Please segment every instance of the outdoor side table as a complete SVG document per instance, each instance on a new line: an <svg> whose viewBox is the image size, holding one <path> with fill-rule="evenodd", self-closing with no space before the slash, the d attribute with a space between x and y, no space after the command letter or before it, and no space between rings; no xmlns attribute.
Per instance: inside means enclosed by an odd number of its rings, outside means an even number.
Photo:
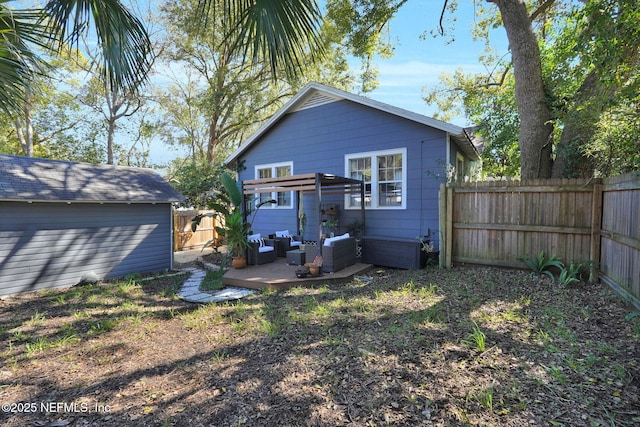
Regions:
<svg viewBox="0 0 640 427"><path fill-rule="evenodd" d="M286 252L286 260L287 264L292 265L304 265L305 263L305 251L298 249L294 250L291 250Z"/></svg>

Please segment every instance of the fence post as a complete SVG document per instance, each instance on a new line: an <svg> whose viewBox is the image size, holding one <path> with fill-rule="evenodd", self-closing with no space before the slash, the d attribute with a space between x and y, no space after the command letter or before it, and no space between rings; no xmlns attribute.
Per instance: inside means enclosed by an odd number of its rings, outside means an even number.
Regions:
<svg viewBox="0 0 640 427"><path fill-rule="evenodd" d="M445 258L447 243L446 232L447 228L446 205L446 187L444 183L441 183L439 191L439 228L440 232L439 239L439 249L440 253L439 260L439 267L445 267Z"/></svg>
<svg viewBox="0 0 640 427"><path fill-rule="evenodd" d="M446 191L447 199L446 203L447 209L446 215L447 225L447 233L446 254L445 267L450 268L452 267L453 240L453 193L454 191L452 187L447 187Z"/></svg>
<svg viewBox="0 0 640 427"><path fill-rule="evenodd" d="M178 215L175 209L176 208L172 208L172 216L173 222L172 220L173 230L173 251L175 252L181 250L179 242L180 238L180 231L178 225Z"/></svg>
<svg viewBox="0 0 640 427"><path fill-rule="evenodd" d="M453 239L452 235L453 223L453 205L453 189L448 187L444 183L440 185L439 200L439 228L442 234L442 238L440 240L440 255L439 266L442 267L450 268L452 264L452 245Z"/></svg>
<svg viewBox="0 0 640 427"><path fill-rule="evenodd" d="M597 183L593 185L592 216L591 232L590 257L592 264L590 268L590 280L597 282L599 281L599 275L601 255L600 253L601 245L601 229L603 209L603 188L602 184Z"/></svg>

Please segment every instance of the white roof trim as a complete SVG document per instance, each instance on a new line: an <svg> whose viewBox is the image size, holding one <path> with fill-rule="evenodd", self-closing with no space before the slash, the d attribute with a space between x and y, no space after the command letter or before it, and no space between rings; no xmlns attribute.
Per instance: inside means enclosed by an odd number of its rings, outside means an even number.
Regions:
<svg viewBox="0 0 640 427"><path fill-rule="evenodd" d="M341 100L347 100L404 118L455 135L464 136L464 129L458 126L374 100L363 96L357 95L315 82L311 82L303 88L267 121L264 125L248 138L246 142L233 152L224 162L228 163L234 161L285 115L289 113Z"/></svg>
<svg viewBox="0 0 640 427"><path fill-rule="evenodd" d="M311 91L307 96L300 99L298 103L291 108L290 112L295 112L314 107L327 104L341 100L341 99L332 95L323 92L317 91Z"/></svg>

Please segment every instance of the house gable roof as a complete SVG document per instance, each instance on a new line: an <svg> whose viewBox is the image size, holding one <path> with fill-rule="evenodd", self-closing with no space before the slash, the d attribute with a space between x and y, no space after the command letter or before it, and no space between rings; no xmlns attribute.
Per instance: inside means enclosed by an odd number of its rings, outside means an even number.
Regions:
<svg viewBox="0 0 640 427"><path fill-rule="evenodd" d="M60 202L115 202L138 203L163 203L180 201L185 198L174 189L156 172L149 169L63 161L7 155L0 154L0 201L37 201Z"/></svg>
<svg viewBox="0 0 640 427"><path fill-rule="evenodd" d="M314 82L308 84L302 89L278 111L240 147L225 160L226 164L234 161L247 150L286 115L290 113L341 100L346 100L375 109L446 132L453 138L469 158L478 159L479 155L478 151L471 141L464 128L387 104Z"/></svg>

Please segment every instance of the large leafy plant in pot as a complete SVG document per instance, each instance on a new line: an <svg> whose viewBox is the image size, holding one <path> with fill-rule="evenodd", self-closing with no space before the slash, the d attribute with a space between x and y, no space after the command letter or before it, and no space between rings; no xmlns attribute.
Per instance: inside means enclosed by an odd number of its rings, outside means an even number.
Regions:
<svg viewBox="0 0 640 427"><path fill-rule="evenodd" d="M229 215L225 216L225 223L223 232L226 242L227 248L232 257L232 264L234 268L244 268L246 265L246 250L248 246L248 239L249 232L247 224L243 221L243 216L239 209L236 208L231 211ZM217 234L221 234L219 230Z"/></svg>
<svg viewBox="0 0 640 427"><path fill-rule="evenodd" d="M240 208L242 204L242 195L235 180L226 172L221 175L221 181L225 191L218 194L213 202L209 203L209 208L215 211L215 213L200 214L194 217L191 225L192 231L195 231L203 217L208 217L219 216L219 221L221 225L214 227L219 237L205 243L204 248L210 245L216 240L220 243L226 245L228 254L232 257L232 265L236 268L243 268L246 264L246 250L249 244L248 241L249 230L248 225L244 220L242 212Z"/></svg>

